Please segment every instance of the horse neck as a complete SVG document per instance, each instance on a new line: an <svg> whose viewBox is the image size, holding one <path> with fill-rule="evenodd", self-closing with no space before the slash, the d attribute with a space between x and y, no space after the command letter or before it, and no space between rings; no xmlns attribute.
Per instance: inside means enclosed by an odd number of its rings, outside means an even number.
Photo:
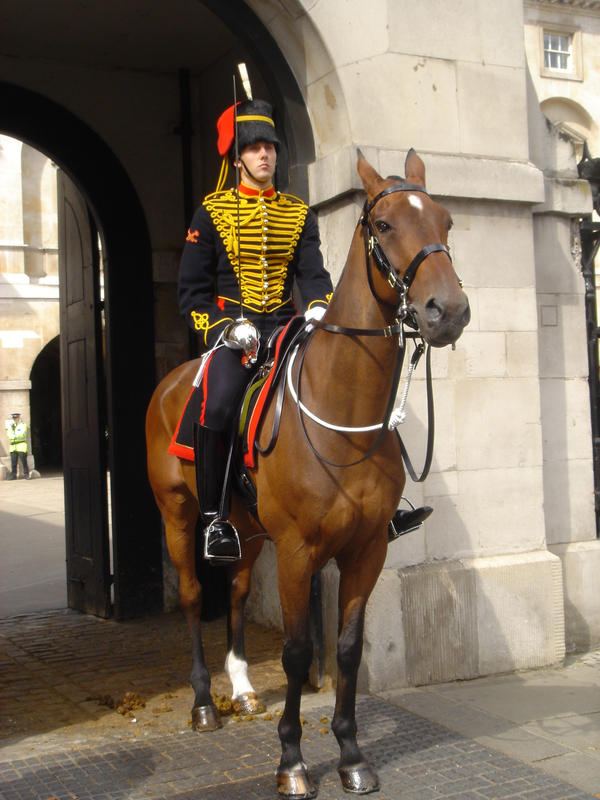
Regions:
<svg viewBox="0 0 600 800"><path fill-rule="evenodd" d="M369 281L362 227L358 226L354 234L343 271L328 308L326 316L327 322L347 327L376 329L386 327L394 321L396 314L396 308L378 301L373 294Z"/></svg>
<svg viewBox="0 0 600 800"><path fill-rule="evenodd" d="M323 331L317 333L307 352L307 376L313 397L324 392L323 405L330 406L331 402L327 395L327 387L336 386L340 388L336 395L336 414L348 424L365 425L365 418L370 423L376 418L382 418L393 379L394 366L398 353L398 339L379 336L351 336ZM324 322L350 328L382 329L394 322L395 309L379 302L373 295L368 280L365 252L360 227L354 235L343 271L324 318Z"/></svg>

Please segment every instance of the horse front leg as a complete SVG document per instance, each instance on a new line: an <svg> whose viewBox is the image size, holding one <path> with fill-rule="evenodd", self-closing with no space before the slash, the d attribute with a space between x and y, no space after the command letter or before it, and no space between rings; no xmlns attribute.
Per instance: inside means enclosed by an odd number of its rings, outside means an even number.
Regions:
<svg viewBox="0 0 600 800"><path fill-rule="evenodd" d="M229 596L230 600L227 621L228 651L225 662L225 668L232 685L232 707L235 712L250 715L263 713L266 709L258 697L248 677L248 665L245 652L244 623L244 610L250 589L252 568L265 540L259 537L243 544L243 560L230 568L229 575Z"/></svg>
<svg viewBox="0 0 600 800"><path fill-rule="evenodd" d="M201 612L202 590L196 572L195 539L195 527L198 514L197 504L194 497L185 498L179 493L166 500L162 497L159 505L165 524L165 533L169 554L178 574L180 604L188 625L191 637L192 667L190 679L194 694L194 704L192 708L192 729L199 732L215 730L222 726L220 716L210 694L211 678L205 661L202 638L201 623Z"/></svg>
<svg viewBox="0 0 600 800"><path fill-rule="evenodd" d="M308 567L303 570L292 560L300 558L296 553L284 561L278 552L279 565L279 587L286 639L283 647L282 664L288 680L284 710L278 728L282 753L276 776L279 796L291 800L302 800L315 797L317 793L302 757L300 742L302 731L300 719L301 688L307 679L312 657L312 645L309 622L310 574ZM282 569L282 559L285 565Z"/></svg>
<svg viewBox="0 0 600 800"><path fill-rule="evenodd" d="M350 563L338 558L340 570L339 611L337 658L338 671L335 708L331 726L340 747L340 759L338 770L344 791L360 794L376 791L379 787L379 778L364 757L357 743L357 731L355 711L357 675L362 655L365 610L367 601L383 566L386 550L386 541L383 534L357 557L354 552Z"/></svg>

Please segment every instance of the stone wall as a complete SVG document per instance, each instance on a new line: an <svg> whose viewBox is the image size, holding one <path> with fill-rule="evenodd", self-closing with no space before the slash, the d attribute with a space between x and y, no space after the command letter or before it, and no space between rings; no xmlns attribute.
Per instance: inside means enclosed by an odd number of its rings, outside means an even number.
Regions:
<svg viewBox="0 0 600 800"><path fill-rule="evenodd" d="M279 47L297 82L311 126L305 142L291 130L291 152L315 153L314 164L293 164L291 191L308 184L307 198L318 212L326 262L335 279L340 274L362 201L355 165L357 146L383 175L402 173L406 150L415 146L426 162L429 191L452 212L455 224L450 240L454 263L472 303L473 320L453 351L434 352L437 441L431 474L423 485L408 484L406 494L415 502L431 502L436 511L423 528L393 544L367 614L364 684L372 687L476 675L553 663L568 648L587 646L600 642L599 616L593 577L599 549L593 526L589 409L585 395L583 288L574 251L573 219L591 210L588 186L575 178L574 155L540 115L541 87L528 63L531 15L524 17L522 0L463 0L460 14L446 1L373 0L368 9L356 0L250 0L249 4ZM109 63L97 52L93 64L71 43L77 58L0 57L4 79L41 93L66 109L97 134L125 168L143 207L153 247L154 309L158 377L188 356L187 331L175 311L177 266L185 230L178 74L173 67L195 57L188 40L173 24L172 41L181 41L181 57L161 69L149 68L145 49L123 53L124 63ZM219 163L214 150L214 125L238 58L247 58L250 46L241 33L191 76L192 204L213 188ZM6 251L7 295L25 313L28 301L24 288L50 307L57 307L56 273L33 253L26 265L23 252ZM268 546L257 571L250 610L255 619L280 625L273 550ZM417 464L425 446L424 381L420 374L411 390L405 438ZM330 665L335 641L335 567L326 566L325 587ZM8 329L34 331L36 344L23 337L24 347L40 348L49 334L43 324L19 324ZM257 96L267 87L268 64L251 64ZM14 224L31 231L36 209L22 202L20 212ZM31 363L15 376L2 365L0 379L27 381ZM592 12L577 12L578 26L598 25ZM189 4L185 30L192 28L201 4ZM290 119L305 109L296 100L286 110ZM426 622L428 640L418 641ZM36 175L34 163L23 187Z"/></svg>
<svg viewBox="0 0 600 800"><path fill-rule="evenodd" d="M307 20L299 16L301 30L327 43L330 60L307 86L313 117L321 119L339 109L335 140L317 137L317 161L309 167L311 201L317 205L329 265L337 267L357 217L360 198L354 167L356 145L383 174L401 174L405 151L414 145L426 161L429 190L450 209L455 223L450 240L454 263L471 301L473 318L455 350L434 353L437 441L431 474L422 487L408 483L406 493L415 503L428 502L436 509L422 530L409 534L390 546L384 571L368 606L362 679L370 688L454 679L554 663L565 653L562 563L546 546L556 540L589 542L587 557L597 553L593 520L589 410L585 395L583 285L569 248L573 218L591 208L589 186L570 175L567 187L545 176L546 164L530 162L531 135L538 151L556 153L548 126L539 122L539 105L530 84L523 45L522 3L509 2L490 10L489 4L472 0L460 22L446 3L409 4L381 2L362 28L346 29L335 4L306 3ZM595 601L585 601L566 586L568 642L600 640ZM425 441L424 385L417 379L411 394L404 438L417 463ZM331 565L324 571L329 667L334 669L336 569ZM276 625L277 613L270 602L266 609L256 591L250 605L254 617ZM263 598L274 566L274 553L267 549L257 578ZM587 640L576 638L568 603L587 619ZM573 580L578 553L569 552L565 583ZM357 4L347 2L345 16L350 20L361 14ZM577 356L558 355L557 340ZM565 161L574 169L573 152Z"/></svg>

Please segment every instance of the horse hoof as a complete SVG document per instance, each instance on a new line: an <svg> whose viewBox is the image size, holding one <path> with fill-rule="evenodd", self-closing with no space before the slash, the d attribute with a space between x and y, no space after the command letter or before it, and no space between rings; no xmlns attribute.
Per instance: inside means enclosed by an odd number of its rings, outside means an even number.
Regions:
<svg viewBox="0 0 600 800"><path fill-rule="evenodd" d="M367 762L361 762L355 765L338 767L338 771L344 791L359 794L367 794L378 790L380 785L379 780L376 774Z"/></svg>
<svg viewBox="0 0 600 800"><path fill-rule="evenodd" d="M305 764L301 762L289 769L285 770L279 769L276 775L279 797L289 800L308 800L317 796L317 791L310 778Z"/></svg>
<svg viewBox="0 0 600 800"><path fill-rule="evenodd" d="M216 730L222 727L222 722L218 711L213 704L202 706L195 706L192 710L192 730L200 732Z"/></svg>
<svg viewBox="0 0 600 800"><path fill-rule="evenodd" d="M234 712L243 714L252 715L260 714L266 711L265 707L254 692L249 692L232 699L232 707Z"/></svg>

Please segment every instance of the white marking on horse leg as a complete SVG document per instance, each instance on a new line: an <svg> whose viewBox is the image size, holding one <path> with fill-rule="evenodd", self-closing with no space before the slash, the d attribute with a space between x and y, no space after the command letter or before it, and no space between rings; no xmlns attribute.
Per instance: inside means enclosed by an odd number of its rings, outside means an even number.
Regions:
<svg viewBox="0 0 600 800"><path fill-rule="evenodd" d="M423 204L421 199L415 195L409 193L408 200L411 205L418 210L423 211Z"/></svg>
<svg viewBox="0 0 600 800"><path fill-rule="evenodd" d="M225 668L232 685L232 698L236 699L245 694L255 692L247 676L248 665L246 661L237 657L231 649L227 655L225 662Z"/></svg>

